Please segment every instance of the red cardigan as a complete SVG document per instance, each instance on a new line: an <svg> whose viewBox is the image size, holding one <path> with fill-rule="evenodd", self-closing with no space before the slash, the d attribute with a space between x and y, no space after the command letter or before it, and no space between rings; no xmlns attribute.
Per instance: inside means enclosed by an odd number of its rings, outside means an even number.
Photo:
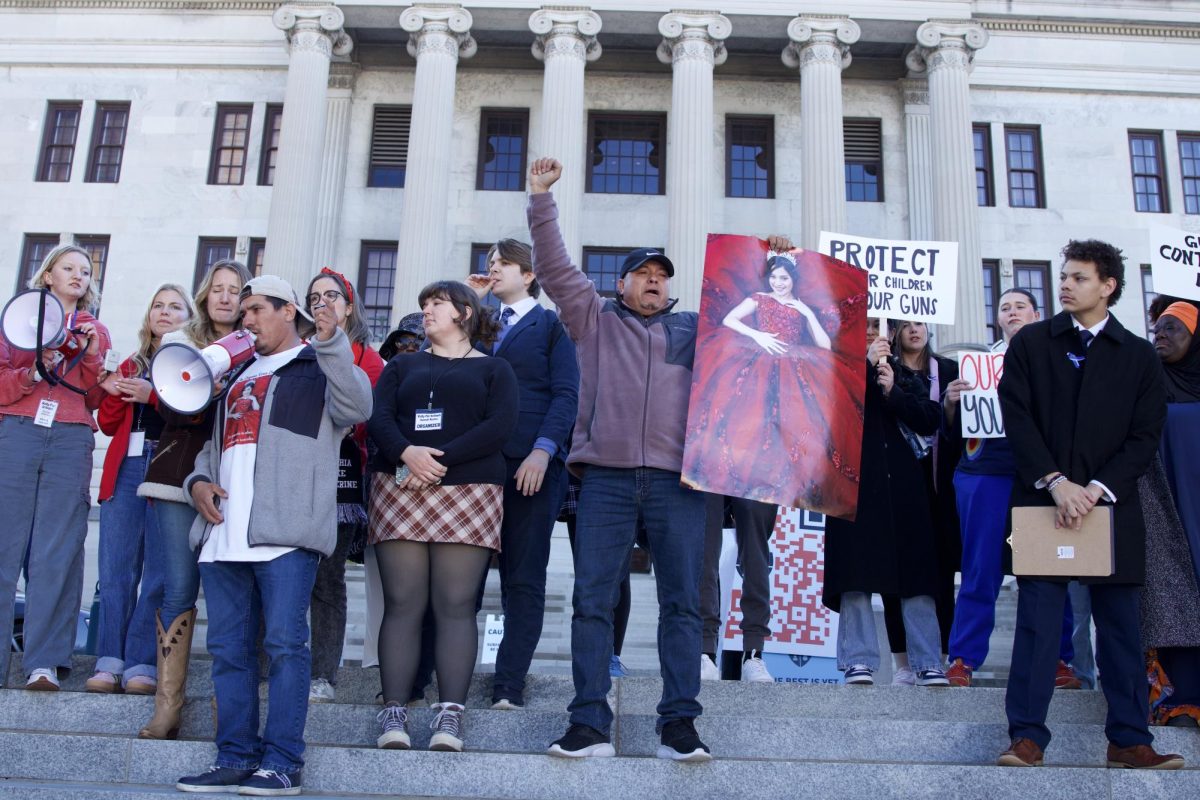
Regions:
<svg viewBox="0 0 1200 800"><path fill-rule="evenodd" d="M101 431L112 438L105 455L99 491L99 502L104 502L113 496L119 469L127 453L130 434L132 429L134 408L136 404L127 402L119 396L114 396L105 392L97 411L97 419ZM124 377L138 377L139 371L131 356L120 364L119 373ZM157 394L152 390L147 404L157 409L158 403Z"/></svg>

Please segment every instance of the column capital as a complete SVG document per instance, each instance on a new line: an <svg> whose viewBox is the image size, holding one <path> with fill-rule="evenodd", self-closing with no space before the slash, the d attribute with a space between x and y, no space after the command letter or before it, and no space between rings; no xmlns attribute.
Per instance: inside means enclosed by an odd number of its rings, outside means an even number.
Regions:
<svg viewBox="0 0 1200 800"><path fill-rule="evenodd" d="M672 64L688 60L701 60L714 65L723 64L728 56L723 42L731 33L732 25L728 18L718 13L683 11L671 11L659 19L658 31L664 38L657 48L657 56L663 64Z"/></svg>
<svg viewBox="0 0 1200 800"><path fill-rule="evenodd" d="M353 48L353 42L344 30L344 14L340 8L326 3L295 2L279 7L272 16L273 24L285 33L291 52L306 51L318 51L327 57L348 55Z"/></svg>
<svg viewBox="0 0 1200 800"><path fill-rule="evenodd" d="M401 28L411 34L406 49L414 59L427 52L438 52L456 58L469 58L475 54L478 45L469 32L474 19L469 11L458 5L434 3L418 3L404 10L399 19Z"/></svg>
<svg viewBox="0 0 1200 800"><path fill-rule="evenodd" d="M920 25L916 35L917 46L906 56L906 64L912 74L920 74L944 67L955 68L969 70L976 52L988 43L989 35L982 25L969 21L946 21L932 20Z"/></svg>
<svg viewBox="0 0 1200 800"><path fill-rule="evenodd" d="M601 29L602 21L597 13L586 7L571 7L547 6L533 12L528 20L529 27L536 36L531 49L534 57L540 61L563 56L594 62L600 57L602 49L596 37Z"/></svg>
<svg viewBox="0 0 1200 800"><path fill-rule="evenodd" d="M791 68L802 68L812 62L832 63L838 65L843 69L849 66L851 59L850 46L857 42L861 35L861 27L849 17L823 16L806 16L793 18L786 29L790 40L781 55L784 64Z"/></svg>

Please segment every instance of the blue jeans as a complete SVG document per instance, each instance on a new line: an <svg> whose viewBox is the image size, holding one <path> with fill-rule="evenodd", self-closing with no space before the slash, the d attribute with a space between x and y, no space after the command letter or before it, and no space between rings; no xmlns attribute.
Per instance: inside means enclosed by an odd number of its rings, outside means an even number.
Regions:
<svg viewBox="0 0 1200 800"><path fill-rule="evenodd" d="M876 625L870 595L863 592L847 592L841 595L837 647L838 669L844 671L855 665L864 665L873 671L879 670L880 656ZM900 599L910 665L914 672L941 668L940 633L937 620L935 603L931 594Z"/></svg>
<svg viewBox="0 0 1200 800"><path fill-rule="evenodd" d="M156 635L154 615L162 602L164 579L162 541L158 531L156 516L146 499L137 496L137 489L143 479L157 442L147 441L142 456L124 458L120 465L113 495L101 504L100 513L98 562L99 574L99 618L97 622L97 670L124 676L125 680L138 676L156 677Z"/></svg>
<svg viewBox="0 0 1200 800"><path fill-rule="evenodd" d="M213 658L212 677L217 706L216 744L218 749L215 765L237 769L264 769L290 773L303 767L304 738L311 670L307 614L319 557L314 551L296 550L265 562L214 562L199 565L207 600L208 624L207 647ZM266 726L259 737L258 669L257 646L260 619L266 624L263 646L270 659L268 680L269 694Z"/></svg>
<svg viewBox="0 0 1200 800"><path fill-rule="evenodd" d="M200 585L200 575L197 563L198 554L189 545L190 530L197 517L196 509L185 503L157 499L152 501L161 543L162 570L164 577L164 588L159 614L164 628L169 627L173 620L195 607Z"/></svg>
<svg viewBox="0 0 1200 800"><path fill-rule="evenodd" d="M658 707L657 729L673 719L699 717L701 625L699 610L699 585L704 545L705 495L680 486L680 473L648 468L625 469L590 466L585 473L578 505L572 627L572 660L575 696L569 707L571 724L585 724L607 735L614 717L606 699L611 686L609 664L613 649L613 610L621 582L628 569L639 517L644 521L655 567L660 611L657 642L664 690Z"/></svg>
<svg viewBox="0 0 1200 800"><path fill-rule="evenodd" d="M37 668L70 668L82 593L82 580L94 435L89 425L56 422L49 428L34 425L33 418L17 416L0 416L0 511L4 522L0 527L0 677L8 674L16 586L24 563L26 568L23 666L26 674Z"/></svg>
<svg viewBox="0 0 1200 800"><path fill-rule="evenodd" d="M953 479L959 516L962 547L961 580L950 637L948 657L952 661L960 657L966 666L976 670L985 662L995 624L995 606L1003 580L1003 557L1007 532L1007 519L1013 478L1009 476L976 474L956 471ZM1059 658L1071 664L1075 654L1071 638L1074 623L1069 602L1064 612Z"/></svg>
<svg viewBox="0 0 1200 800"><path fill-rule="evenodd" d="M1095 689L1097 680L1095 655L1092 647L1091 624L1092 616L1090 588L1073 580L1068 586L1067 613L1072 622L1071 643L1074 657L1062 659L1074 667L1076 677L1081 679L1083 689Z"/></svg>

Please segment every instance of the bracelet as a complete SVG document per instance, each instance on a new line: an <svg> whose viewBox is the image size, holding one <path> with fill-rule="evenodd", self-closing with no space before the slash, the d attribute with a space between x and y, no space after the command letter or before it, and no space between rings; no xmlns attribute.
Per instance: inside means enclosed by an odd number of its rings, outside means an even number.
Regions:
<svg viewBox="0 0 1200 800"><path fill-rule="evenodd" d="M1060 484L1068 480L1066 476L1060 473L1059 475L1052 480L1047 484L1046 489L1048 492L1052 492L1053 489Z"/></svg>

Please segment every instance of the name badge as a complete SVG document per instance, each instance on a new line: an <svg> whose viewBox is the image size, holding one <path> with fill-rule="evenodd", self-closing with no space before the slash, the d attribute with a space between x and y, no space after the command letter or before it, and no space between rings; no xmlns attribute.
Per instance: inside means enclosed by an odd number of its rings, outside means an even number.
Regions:
<svg viewBox="0 0 1200 800"><path fill-rule="evenodd" d="M127 457L140 457L144 454L145 436L145 431L131 431L129 438L127 453Z"/></svg>
<svg viewBox="0 0 1200 800"><path fill-rule="evenodd" d="M115 372L119 369L121 362L120 352L110 349L105 353L103 370L107 372Z"/></svg>
<svg viewBox="0 0 1200 800"><path fill-rule="evenodd" d="M39 407L34 419L34 424L39 426L48 428L52 426L55 418L58 406L58 402L47 399L42 399L39 403Z"/></svg>
<svg viewBox="0 0 1200 800"><path fill-rule="evenodd" d="M443 421L443 409L425 409L416 411L414 421L416 431L437 431L442 429Z"/></svg>

